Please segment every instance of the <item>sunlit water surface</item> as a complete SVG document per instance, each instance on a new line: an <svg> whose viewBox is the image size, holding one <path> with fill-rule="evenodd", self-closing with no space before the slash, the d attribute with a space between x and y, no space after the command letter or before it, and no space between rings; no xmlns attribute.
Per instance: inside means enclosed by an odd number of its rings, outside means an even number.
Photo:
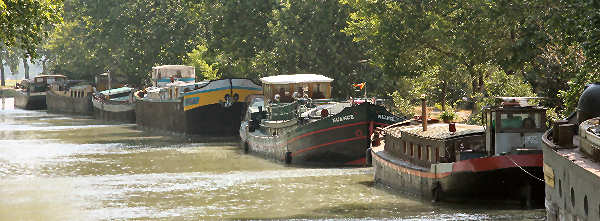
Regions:
<svg viewBox="0 0 600 221"><path fill-rule="evenodd" d="M12 99L5 99L0 105L0 220L87 220L138 219L142 220L165 219L334 219L349 218L353 219L462 220L502 219L507 220L543 220L544 210L523 210L514 205L480 204L433 204L402 195L379 185L373 185L373 168L308 168L290 167L254 156L245 154L237 148L237 140L219 141L193 140L144 132L135 129L133 124L113 124L97 121L92 118L51 114L41 111L29 111L14 109Z"/></svg>

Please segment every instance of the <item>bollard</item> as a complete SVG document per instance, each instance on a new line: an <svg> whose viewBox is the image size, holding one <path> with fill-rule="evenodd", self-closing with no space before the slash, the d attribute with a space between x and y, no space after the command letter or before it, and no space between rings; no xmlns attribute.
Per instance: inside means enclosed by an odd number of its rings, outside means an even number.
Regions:
<svg viewBox="0 0 600 221"><path fill-rule="evenodd" d="M574 124L561 124L563 125L559 125L558 130L559 137L558 141L558 145L561 147L566 148L573 148L573 138L575 134L575 130L577 126Z"/></svg>

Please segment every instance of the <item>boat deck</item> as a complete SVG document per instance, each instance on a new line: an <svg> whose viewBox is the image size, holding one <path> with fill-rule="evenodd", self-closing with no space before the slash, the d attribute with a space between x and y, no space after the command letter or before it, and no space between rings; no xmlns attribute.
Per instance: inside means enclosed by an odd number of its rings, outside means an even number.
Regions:
<svg viewBox="0 0 600 221"><path fill-rule="evenodd" d="M568 149L561 149L555 150L558 154L569 160L578 166L586 170L595 175L600 177L600 163L592 161L589 157L582 153L579 147L579 136L575 136L573 140L574 144L578 148Z"/></svg>
<svg viewBox="0 0 600 221"><path fill-rule="evenodd" d="M406 161L392 155L384 151L385 143L382 139L380 146L372 147L372 152L381 158L389 162L394 164L395 167L403 167L405 168L423 172L429 172L431 169L412 164L412 163Z"/></svg>

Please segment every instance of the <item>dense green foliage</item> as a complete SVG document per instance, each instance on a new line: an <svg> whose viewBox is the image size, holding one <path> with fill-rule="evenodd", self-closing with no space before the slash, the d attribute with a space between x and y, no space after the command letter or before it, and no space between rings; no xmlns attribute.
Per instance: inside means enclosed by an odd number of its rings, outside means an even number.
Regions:
<svg viewBox="0 0 600 221"><path fill-rule="evenodd" d="M62 10L62 0L1 0L0 5L0 46L13 47L23 49L26 53L33 57L37 57L36 48L49 34L53 26L61 22L62 18L61 14Z"/></svg>
<svg viewBox="0 0 600 221"><path fill-rule="evenodd" d="M577 97L584 85L598 75L598 33L599 9L597 1L552 1L502 0L496 1L474 0L452 1L419 1L409 0L405 1L341 0L345 4L351 5L355 10L350 16L349 27L344 30L354 37L355 41L368 45L372 63L383 70L386 75L398 75L414 83L412 89L394 95L404 97L415 97L415 92L426 94L436 102L452 104L463 96L470 98L478 106L491 104L493 96L531 96L536 94L548 98L546 105L557 108L564 114L572 110Z"/></svg>
<svg viewBox="0 0 600 221"><path fill-rule="evenodd" d="M8 65L12 73L15 74L18 64L21 60L25 61L29 58L38 58L38 48L49 35L53 28L62 21L62 12L63 0L0 0L0 85L5 86L5 80L4 65ZM25 62L25 75L28 76L28 66Z"/></svg>
<svg viewBox="0 0 600 221"><path fill-rule="evenodd" d="M600 79L600 1L463 0L459 1L439 0L341 0L337 1L307 0L273 0L255 1L233 0L178 0L174 1L142 0L123 1L113 0L94 1L64 0L64 23L53 32L43 48L37 48L54 72L66 74L73 78L91 79L95 75L109 70L130 84L140 86L145 85L152 66L167 64L186 64L195 66L198 78L213 79L221 77L246 77L256 80L262 76L297 73L320 73L334 78L334 97L360 96L350 85L359 82L367 82L367 94L394 98L399 113L405 113L424 93L432 103L444 108L459 105L477 110L482 106L491 104L494 96L540 96L549 98L542 103L562 115L568 114L572 110L585 84Z"/></svg>

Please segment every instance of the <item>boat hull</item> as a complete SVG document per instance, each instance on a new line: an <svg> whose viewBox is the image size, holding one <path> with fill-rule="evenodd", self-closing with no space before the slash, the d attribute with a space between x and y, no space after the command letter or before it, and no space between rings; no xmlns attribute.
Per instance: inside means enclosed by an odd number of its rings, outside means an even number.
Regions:
<svg viewBox="0 0 600 221"><path fill-rule="evenodd" d="M428 200L458 201L471 199L488 200L517 201L523 203L529 203L533 206L542 204L544 195L543 190L543 182L535 178L543 177L542 166L542 153L498 156L471 159L452 163L444 163L434 164L429 168L422 168L388 154L381 149L372 152L373 165L375 169L375 181L390 186L394 189Z"/></svg>
<svg viewBox="0 0 600 221"><path fill-rule="evenodd" d="M545 188L545 194L546 220L550 221L565 220L600 220L600 181L597 167L591 166L598 162L589 162L591 157L585 157L576 149L565 149L563 155L558 153L558 147L548 139L550 133L548 131L542 138L543 142L544 174L546 183ZM581 167L576 162L580 163L587 161L588 168ZM580 138L580 145L583 145L584 140Z"/></svg>
<svg viewBox="0 0 600 221"><path fill-rule="evenodd" d="M135 102L129 103L105 102L95 98L92 98L92 102L94 109L94 114L95 118L101 120L106 121L110 121L128 123L136 123L135 106Z"/></svg>
<svg viewBox="0 0 600 221"><path fill-rule="evenodd" d="M220 104L211 104L184 111L183 105L181 101L148 101L140 100L136 105L136 122L141 128L170 133L175 133L188 135L211 136L218 136L223 137L236 135L239 129L242 115L246 110L247 104L244 102L235 102L231 106L226 107Z"/></svg>
<svg viewBox="0 0 600 221"><path fill-rule="evenodd" d="M47 109L49 113L59 113L81 115L87 115L92 116L94 113L93 107L91 99L91 94L85 97L79 97L63 96L55 93L51 90L47 92L46 97Z"/></svg>
<svg viewBox="0 0 600 221"><path fill-rule="evenodd" d="M15 98L14 106L21 109L32 110L41 110L46 109L46 92L41 92L29 93L29 94L19 91L15 96L14 100Z"/></svg>
<svg viewBox="0 0 600 221"><path fill-rule="evenodd" d="M274 136L263 134L259 131L247 132L247 122L239 129L243 141L242 145L250 151L257 152L272 158L294 164L322 166L361 166L365 164L365 154L370 142L369 136L376 126L383 126L397 122L401 119L394 116L383 107L367 103L347 107L338 114L313 122L302 124L292 128L286 133Z"/></svg>

